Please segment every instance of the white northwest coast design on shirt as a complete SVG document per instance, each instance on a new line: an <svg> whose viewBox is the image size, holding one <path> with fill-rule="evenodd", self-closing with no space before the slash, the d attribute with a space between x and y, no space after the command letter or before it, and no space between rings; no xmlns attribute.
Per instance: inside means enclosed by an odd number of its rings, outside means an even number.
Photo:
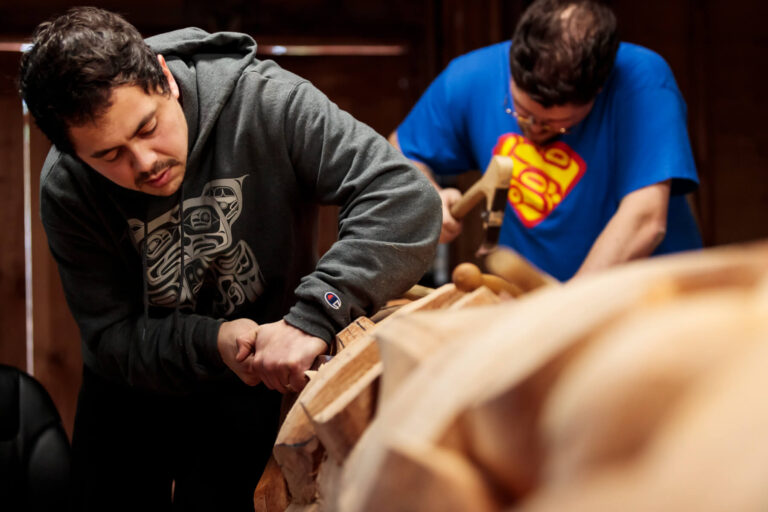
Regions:
<svg viewBox="0 0 768 512"><path fill-rule="evenodd" d="M175 308L180 281L182 286L180 309L195 310L197 293L205 282L216 284L213 312L222 316L232 313L236 307L246 302L254 302L263 291L264 285L259 266L249 245L243 240L234 243L231 232L232 227L239 217L242 209L242 185L246 175L236 179L218 179L207 183L200 196L183 200L183 222L179 222L180 209L178 205L148 222L146 279L148 284L148 296L150 305ZM141 253L145 239L144 222L137 219L128 219L133 243ZM183 246L184 274L183 279L178 279L181 268L180 252ZM183 244L181 234L180 225L183 229Z"/></svg>

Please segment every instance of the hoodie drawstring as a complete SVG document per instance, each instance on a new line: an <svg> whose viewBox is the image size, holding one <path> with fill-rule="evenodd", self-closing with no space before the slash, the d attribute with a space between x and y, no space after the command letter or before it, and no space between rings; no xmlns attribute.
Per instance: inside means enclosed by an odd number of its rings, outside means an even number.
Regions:
<svg viewBox="0 0 768 512"><path fill-rule="evenodd" d="M142 246L142 270L143 292L143 307L144 311L143 322L141 332L141 339L143 343L146 339L146 334L148 322L148 311L149 307L148 288L148 279L147 275L148 269L147 261L148 229L146 218L144 220L144 238Z"/></svg>
<svg viewBox="0 0 768 512"><path fill-rule="evenodd" d="M183 291L185 268L184 225L184 197L183 190L184 186L182 181L179 193L179 220L180 242L180 271L178 281L178 290L174 312L174 323L173 321L174 336L178 342L180 341L179 314L179 309L181 302L181 298Z"/></svg>

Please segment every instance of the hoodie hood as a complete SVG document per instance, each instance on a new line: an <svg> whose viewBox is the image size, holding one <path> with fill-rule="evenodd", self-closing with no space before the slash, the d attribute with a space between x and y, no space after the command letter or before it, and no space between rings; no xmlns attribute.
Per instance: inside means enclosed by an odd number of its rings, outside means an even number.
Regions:
<svg viewBox="0 0 768 512"><path fill-rule="evenodd" d="M223 107L230 98L245 68L254 62L257 45L253 39L245 34L230 32L222 32L211 34L199 28L186 28L150 37L145 41L157 53L163 55L180 88L182 107L188 122L189 143L187 167L192 170L198 167L201 154Z"/></svg>

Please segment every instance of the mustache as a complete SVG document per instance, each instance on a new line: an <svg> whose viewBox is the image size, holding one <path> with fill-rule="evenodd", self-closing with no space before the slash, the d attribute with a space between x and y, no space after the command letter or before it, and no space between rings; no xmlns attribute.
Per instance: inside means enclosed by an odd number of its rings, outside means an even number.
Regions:
<svg viewBox="0 0 768 512"><path fill-rule="evenodd" d="M170 159L156 162L151 170L151 171L139 173L135 180L135 184L137 188L144 184L144 183L153 179L170 167L181 164L178 160L172 158Z"/></svg>

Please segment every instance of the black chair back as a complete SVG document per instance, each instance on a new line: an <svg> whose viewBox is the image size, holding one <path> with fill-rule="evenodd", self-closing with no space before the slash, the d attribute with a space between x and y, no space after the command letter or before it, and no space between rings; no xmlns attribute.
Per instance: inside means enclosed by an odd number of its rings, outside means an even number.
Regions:
<svg viewBox="0 0 768 512"><path fill-rule="evenodd" d="M57 410L50 396L40 383L25 372L10 366L0 365L0 511L29 511L66 510L68 498L68 484L70 465L70 445Z"/></svg>

